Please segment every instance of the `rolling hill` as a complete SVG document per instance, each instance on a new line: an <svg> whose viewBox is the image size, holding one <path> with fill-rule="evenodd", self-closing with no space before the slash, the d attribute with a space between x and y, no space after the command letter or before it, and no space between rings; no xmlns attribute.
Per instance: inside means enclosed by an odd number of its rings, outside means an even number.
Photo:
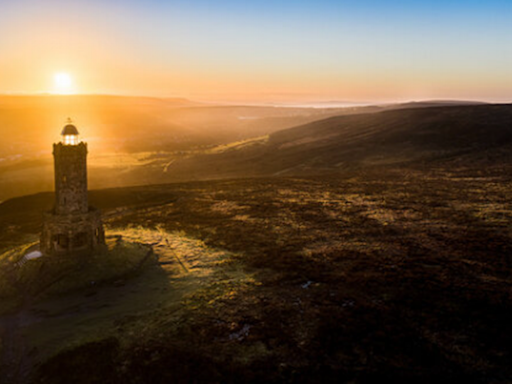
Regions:
<svg viewBox="0 0 512 384"><path fill-rule="evenodd" d="M147 158L154 154L164 153L165 157L173 157L175 152L206 148L268 134L283 129L342 113L355 113L355 109L330 109L228 106L204 104L182 99L169 99L99 95L78 95L70 96L32 95L28 96L0 96L0 132L6 140L0 140L0 201L7 198L51 189L53 182L51 150L53 142L59 141L60 131L67 117L72 117L80 130L82 138L88 142L90 152L89 161L91 167L90 180L92 188L100 188L159 182L159 178L151 179L137 175L131 176L131 168L145 165Z"/></svg>
<svg viewBox="0 0 512 384"><path fill-rule="evenodd" d="M249 146L236 147L219 154L198 156L175 162L168 170L170 177L181 178L219 178L249 176L294 175L316 174L320 172L338 172L355 167L395 166L454 162L462 166L470 166L476 162L487 165L511 163L510 146L512 142L512 105L479 105L402 109L376 113L334 117L273 133L264 141L255 142Z"/></svg>
<svg viewBox="0 0 512 384"><path fill-rule="evenodd" d="M0 96L0 127L2 134L11 140L0 141L0 201L8 198L53 189L51 143L59 140L61 117L72 115L89 146L89 182L92 189L167 182L255 176L315 174L319 172L338 172L354 166L408 163L462 154L469 149L472 141L481 142L488 140L485 130L490 123L498 144L507 133L508 106L471 105L463 101L435 101L378 106L335 108L303 108L248 106L219 106L196 103L188 100L93 95L61 96ZM482 132L483 141L474 134Z"/></svg>

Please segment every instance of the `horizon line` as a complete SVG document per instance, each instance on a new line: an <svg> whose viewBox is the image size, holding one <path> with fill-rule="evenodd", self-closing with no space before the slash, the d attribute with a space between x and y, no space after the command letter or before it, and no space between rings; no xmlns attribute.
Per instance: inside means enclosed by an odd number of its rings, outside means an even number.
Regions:
<svg viewBox="0 0 512 384"><path fill-rule="evenodd" d="M49 92L0 92L0 97L81 97L85 96L108 97L141 98L164 100L173 99L199 103L210 104L258 106L264 106L313 107L320 105L339 104L330 108L342 108L413 103L428 103L426 102L448 103L452 102L465 103L504 104L511 104L512 100L506 101L489 98L421 98L376 100L370 101L350 100L333 97L313 95L309 99L303 94L288 94L291 95L302 96L303 100L274 100L270 99L266 100L256 100L257 96L262 94L255 94L252 98L247 94L245 98L238 101L228 97L220 97L216 100L209 98L205 95L199 95L190 97L185 95L176 95L162 96L143 94L97 93L86 93L88 92L66 94Z"/></svg>

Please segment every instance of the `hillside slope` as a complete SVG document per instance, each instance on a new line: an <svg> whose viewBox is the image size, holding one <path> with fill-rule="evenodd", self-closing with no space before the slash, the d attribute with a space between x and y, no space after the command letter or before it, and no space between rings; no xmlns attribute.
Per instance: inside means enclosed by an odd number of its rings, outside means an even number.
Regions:
<svg viewBox="0 0 512 384"><path fill-rule="evenodd" d="M355 113L357 107L344 110L332 108L324 109L235 106L220 106L197 103L189 100L99 95L79 95L67 96L45 95L15 96L0 95L0 133L4 139L0 143L0 201L16 196L50 190L53 184L52 157L52 143L60 140L60 131L67 117L74 118L82 137L89 145L90 185L94 188L100 188L160 182L160 172L148 178L145 168L139 173L131 174L132 168L144 168L153 155L167 163L183 151L198 150L263 135L316 120L343 113Z"/></svg>
<svg viewBox="0 0 512 384"><path fill-rule="evenodd" d="M332 172L355 166L372 166L414 164L427 162L456 161L468 166L475 162L489 164L510 162L509 148L512 141L512 105L484 105L480 106L465 106L406 109L367 114L334 117L270 134L268 141L215 155L201 156L190 158L174 164L170 171L171 177L180 178L231 177L269 175L301 175L323 171Z"/></svg>
<svg viewBox="0 0 512 384"><path fill-rule="evenodd" d="M465 178L421 172L402 173L371 170L352 177L268 178L187 183L92 191L90 202L103 210L107 234L152 244L159 261L144 268L138 276L61 294L48 295L32 303L30 311L18 312L17 333L24 336L26 362L32 363L35 383L85 383L96 382L121 383L354 383L359 384L383 382L404 383L507 383L512 374L510 348L512 239L510 229L512 214L512 173L490 178L477 174ZM0 204L0 250L13 248L37 240L43 209L51 207L53 196L49 193L13 199ZM5 297L0 302L0 338L12 329L12 314L7 314ZM39 279L33 279L29 289L39 293ZM38 269L46 277L48 269Z"/></svg>

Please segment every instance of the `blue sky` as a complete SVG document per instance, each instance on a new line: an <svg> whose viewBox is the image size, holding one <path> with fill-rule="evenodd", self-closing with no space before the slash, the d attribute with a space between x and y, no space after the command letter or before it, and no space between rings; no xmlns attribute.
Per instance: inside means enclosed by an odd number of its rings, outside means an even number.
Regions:
<svg viewBox="0 0 512 384"><path fill-rule="evenodd" d="M109 0L105 1L19 0L0 3L0 92L44 92L51 70L68 71L76 76L79 91L163 95L215 95L257 97L262 95L287 94L302 97L391 100L430 98L459 98L505 100L512 98L512 1L374 1L215 1Z"/></svg>

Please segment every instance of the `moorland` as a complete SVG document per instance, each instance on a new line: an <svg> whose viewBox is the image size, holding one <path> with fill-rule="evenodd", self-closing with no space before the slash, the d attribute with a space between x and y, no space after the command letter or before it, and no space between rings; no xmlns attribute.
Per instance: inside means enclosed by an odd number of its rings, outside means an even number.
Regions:
<svg viewBox="0 0 512 384"><path fill-rule="evenodd" d="M464 382L469 383L507 383L512 376L510 347L512 242L510 228L512 209L510 146L512 142L512 107L508 105L469 105L463 106L431 106L326 117L230 141L216 143L207 152L193 153L172 162L165 171L177 179L162 177L161 166L168 158L154 160L161 184L91 190L90 202L101 209L111 243L121 240L152 247L154 255L126 273L115 265L111 275L77 285L75 279L59 280L60 286L43 284L49 262L42 261L22 286L10 283L6 275L14 265L13 252L37 241L43 211L53 206L52 192L15 197L0 203L0 239L2 280L2 328L1 363L11 382L58 383L81 382L139 383L194 382L225 383L372 383L386 380L398 383ZM80 276L84 269L70 270L69 276Z"/></svg>

